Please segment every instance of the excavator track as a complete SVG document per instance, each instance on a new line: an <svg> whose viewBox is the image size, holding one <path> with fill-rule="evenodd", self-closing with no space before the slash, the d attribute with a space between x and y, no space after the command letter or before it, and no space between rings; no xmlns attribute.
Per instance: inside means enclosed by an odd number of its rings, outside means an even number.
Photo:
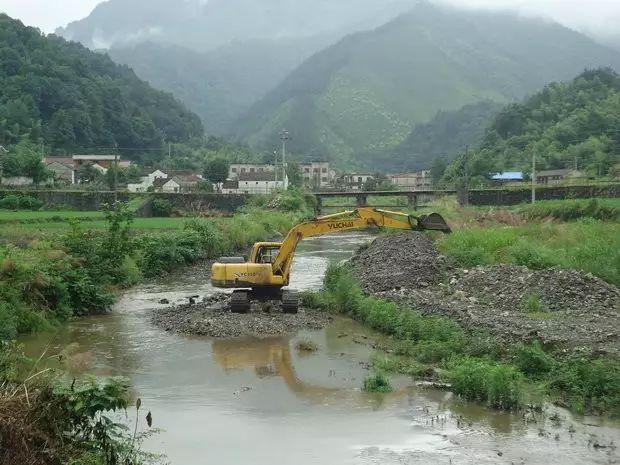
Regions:
<svg viewBox="0 0 620 465"><path fill-rule="evenodd" d="M299 292L296 290L283 290L282 293L282 309L284 313L291 314L297 314L299 310Z"/></svg>
<svg viewBox="0 0 620 465"><path fill-rule="evenodd" d="M251 307L250 296L248 291L238 291L233 292L231 296L230 305L231 310L233 313L244 314L249 312Z"/></svg>

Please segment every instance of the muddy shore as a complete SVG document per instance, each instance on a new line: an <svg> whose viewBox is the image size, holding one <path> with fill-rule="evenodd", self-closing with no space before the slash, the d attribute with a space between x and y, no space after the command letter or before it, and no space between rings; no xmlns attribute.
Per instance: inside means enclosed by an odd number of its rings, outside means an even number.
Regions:
<svg viewBox="0 0 620 465"><path fill-rule="evenodd" d="M488 332L502 340L512 342L518 341L529 342L537 340L557 351L568 352L620 355L620 289L590 274L579 271L555 268L539 271L530 270L526 267L511 265L482 266L464 270L453 266L447 258L440 255L431 239L424 234L407 232L402 234L380 236L368 247L359 251L350 261L350 265L367 293L392 300L429 314L443 315L455 319L467 330Z"/></svg>

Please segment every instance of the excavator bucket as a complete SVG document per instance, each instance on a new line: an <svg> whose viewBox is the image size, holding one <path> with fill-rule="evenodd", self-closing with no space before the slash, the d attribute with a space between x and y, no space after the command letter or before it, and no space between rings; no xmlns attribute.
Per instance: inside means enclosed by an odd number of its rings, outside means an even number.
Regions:
<svg viewBox="0 0 620 465"><path fill-rule="evenodd" d="M422 230L435 230L440 231L446 234L451 233L451 229L443 217L439 214L435 213L430 214L417 217L417 229Z"/></svg>

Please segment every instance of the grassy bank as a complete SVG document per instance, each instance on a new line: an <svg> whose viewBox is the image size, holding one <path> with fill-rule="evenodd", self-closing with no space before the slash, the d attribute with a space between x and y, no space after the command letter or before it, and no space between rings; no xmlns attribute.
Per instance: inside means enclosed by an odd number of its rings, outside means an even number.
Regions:
<svg viewBox="0 0 620 465"><path fill-rule="evenodd" d="M483 228L473 228L457 230L439 241L438 246L442 253L451 257L460 265L466 267L499 263L510 263L527 266L532 269L542 269L556 266L581 270L591 273L615 285L620 285L620 223L593 220L580 220L573 222L561 223L547 222L517 226L494 225Z"/></svg>
<svg viewBox="0 0 620 465"><path fill-rule="evenodd" d="M487 403L491 407L502 409L517 409L529 404L540 404L545 397L576 411L620 416L620 361L608 358L591 359L567 358L546 352L539 344L506 346L489 335L466 332L459 325L448 318L424 315L414 309L401 307L392 302L364 295L358 283L345 266L331 266L326 276L324 294L304 294L305 304L350 316L389 337L385 347L391 354L377 355L374 364L379 373L393 371L417 377L439 376L442 381L450 383L454 392L463 398Z"/></svg>

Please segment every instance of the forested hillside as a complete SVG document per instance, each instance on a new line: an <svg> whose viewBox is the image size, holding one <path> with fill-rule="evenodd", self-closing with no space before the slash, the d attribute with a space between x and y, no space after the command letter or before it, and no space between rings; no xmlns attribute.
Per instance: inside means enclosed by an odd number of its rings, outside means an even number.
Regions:
<svg viewBox="0 0 620 465"><path fill-rule="evenodd" d="M24 135L36 142L42 142L54 151L74 152L83 149L118 147L133 154L138 149L161 148L163 140L179 142L204 135L201 120L170 95L153 89L146 83L137 78L130 68L113 63L106 55L95 53L76 43L70 43L58 37L42 35L37 29L26 27L20 22L0 13L0 145L16 144Z"/></svg>
<svg viewBox="0 0 620 465"><path fill-rule="evenodd" d="M467 105L459 110L451 112L440 112L429 122L416 125L404 142L393 148L378 152L374 151L362 153L356 158L363 168L373 171L389 171L393 172L428 169L435 159L442 158L447 161L454 159L460 152L468 146L480 143L484 136L486 129L504 106L500 104L489 100L485 100L478 103Z"/></svg>
<svg viewBox="0 0 620 465"><path fill-rule="evenodd" d="M141 77L155 87L172 93L200 116L208 133L219 135L229 132L233 129L232 125L257 101L282 80L305 59L332 40L331 36L314 37L284 40L258 40L246 42L235 42L210 51L200 52L185 47L147 42L121 48L112 47L108 52L114 61L128 65Z"/></svg>
<svg viewBox="0 0 620 465"><path fill-rule="evenodd" d="M610 69L587 70L569 83L551 83L541 91L521 103L509 105L499 113L490 126L481 145L469 153L469 173L473 176L487 177L488 173L515 170L531 171L532 156L536 154L538 169L578 168L594 175L620 174L620 75ZM446 177L451 180L461 175L464 161L462 156L447 169Z"/></svg>
<svg viewBox="0 0 620 465"><path fill-rule="evenodd" d="M234 123L254 104L307 58L352 32L376 27L390 20L414 4L416 0L261 0L211 0L207 2L196 0L111 0L98 5L89 16L57 31L59 35L78 41L93 49L105 48L116 62L129 65L139 76L155 87L172 93L200 116L208 134L223 135L234 132Z"/></svg>
<svg viewBox="0 0 620 465"><path fill-rule="evenodd" d="M521 18L511 14L464 11L420 4L412 11L373 31L355 34L311 57L298 68L280 85L254 106L238 126L237 136L254 146L269 150L281 129L286 126L291 135L291 150L302 158L328 158L344 166L355 163L360 153L381 153L387 148L398 146L407 138L415 124L428 122L440 111L456 111L469 104L484 100L506 103L521 98L553 80L569 79L588 66L620 66L620 54L560 25L545 21Z"/></svg>

